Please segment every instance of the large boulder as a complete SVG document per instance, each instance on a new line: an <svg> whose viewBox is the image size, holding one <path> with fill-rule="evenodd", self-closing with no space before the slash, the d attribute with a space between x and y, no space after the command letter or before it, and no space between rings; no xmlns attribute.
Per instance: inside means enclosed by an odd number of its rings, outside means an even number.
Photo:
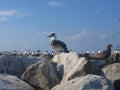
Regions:
<svg viewBox="0 0 120 90"><path fill-rule="evenodd" d="M57 71L59 72L59 76L61 80L62 78L62 82L73 79L74 78L82 76L89 74L101 75L104 76L104 74L100 68L98 67L100 66L95 65L84 57L79 57L77 53L73 52L69 52L71 53L64 53L58 54L53 58L52 62L56 64Z"/></svg>
<svg viewBox="0 0 120 90"><path fill-rule="evenodd" d="M0 56L0 73L6 73L14 75L19 77L19 79L28 66L38 61L37 59L31 59L33 58L29 59L31 58L22 57L14 56L7 55L4 55Z"/></svg>
<svg viewBox="0 0 120 90"><path fill-rule="evenodd" d="M96 75L88 75L80 77L70 80L71 81L62 82L61 84L57 85L53 88L51 89L54 90L114 90L114 88L112 84L109 80L104 77Z"/></svg>
<svg viewBox="0 0 120 90"><path fill-rule="evenodd" d="M0 74L0 90L36 90L34 88L29 85L25 82L21 80L15 76L8 74L2 73L4 74Z"/></svg>
<svg viewBox="0 0 120 90"><path fill-rule="evenodd" d="M57 76L55 69L51 63L47 60L42 60L38 62L29 66L25 72L23 73L22 78L24 80L30 84L35 87L36 90L49 90L54 86L60 82L59 78Z"/></svg>
<svg viewBox="0 0 120 90"><path fill-rule="evenodd" d="M120 90L120 63L114 63L106 66L102 69L108 79L111 80L111 81L114 85L116 89L116 90Z"/></svg>

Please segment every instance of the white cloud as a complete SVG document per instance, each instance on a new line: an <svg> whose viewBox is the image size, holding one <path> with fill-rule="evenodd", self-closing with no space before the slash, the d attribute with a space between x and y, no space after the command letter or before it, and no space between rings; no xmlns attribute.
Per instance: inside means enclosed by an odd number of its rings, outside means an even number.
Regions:
<svg viewBox="0 0 120 90"><path fill-rule="evenodd" d="M107 35L103 33L104 34L101 34L99 35L99 39L103 39L107 38Z"/></svg>
<svg viewBox="0 0 120 90"><path fill-rule="evenodd" d="M77 34L69 36L66 36L66 39L72 41L76 41L84 38L85 39L91 36L92 33L91 33L87 31L83 30L83 31Z"/></svg>
<svg viewBox="0 0 120 90"><path fill-rule="evenodd" d="M103 33L97 33L97 38L103 40L110 38L112 38L113 33L112 35L112 33L107 33L101 32Z"/></svg>
<svg viewBox="0 0 120 90"><path fill-rule="evenodd" d="M12 16L17 13L16 12L15 10L14 10L0 10L0 16L3 17L7 17Z"/></svg>
<svg viewBox="0 0 120 90"><path fill-rule="evenodd" d="M111 37L111 34L103 33L95 32L91 32L83 30L84 31L80 31L82 32L69 36L66 36L65 39L69 41L82 41L80 40L84 41L95 40L95 39L99 41L99 40L103 40L107 39Z"/></svg>
<svg viewBox="0 0 120 90"><path fill-rule="evenodd" d="M82 32L79 32L75 34L67 36L66 37L65 39L67 44L70 49L77 50L87 50L88 49L97 50L101 48L101 46L108 44L109 42L113 42L111 38L112 34L111 33L99 32L84 31L80 31Z"/></svg>
<svg viewBox="0 0 120 90"><path fill-rule="evenodd" d="M21 13L17 14L17 17L21 18L22 17L30 16L32 14L30 13Z"/></svg>
<svg viewBox="0 0 120 90"><path fill-rule="evenodd" d="M0 10L0 22L8 21L10 18L23 17L31 15L29 14L31 13L24 13L26 12L22 13L16 10Z"/></svg>
<svg viewBox="0 0 120 90"><path fill-rule="evenodd" d="M81 38L81 34L75 34L77 35L67 36L66 37L67 40L75 41Z"/></svg>
<svg viewBox="0 0 120 90"><path fill-rule="evenodd" d="M63 3L55 1L52 1L48 2L48 5L50 6L61 7L65 6Z"/></svg>

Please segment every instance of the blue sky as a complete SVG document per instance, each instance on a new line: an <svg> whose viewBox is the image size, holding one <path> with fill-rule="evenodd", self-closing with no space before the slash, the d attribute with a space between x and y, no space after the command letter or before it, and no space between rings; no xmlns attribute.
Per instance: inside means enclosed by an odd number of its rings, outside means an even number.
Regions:
<svg viewBox="0 0 120 90"><path fill-rule="evenodd" d="M69 50L77 51L88 50L95 50L104 49L108 43L113 43L114 47L115 48L117 44L120 44L120 34L117 35L113 37L111 36L120 31L120 0L0 0L0 51L13 50L24 50L29 49L34 50L38 49L45 50L51 50L49 43L50 43L48 38L45 38L52 32L56 32L58 36L58 39L63 41L66 42L67 46L68 46Z"/></svg>

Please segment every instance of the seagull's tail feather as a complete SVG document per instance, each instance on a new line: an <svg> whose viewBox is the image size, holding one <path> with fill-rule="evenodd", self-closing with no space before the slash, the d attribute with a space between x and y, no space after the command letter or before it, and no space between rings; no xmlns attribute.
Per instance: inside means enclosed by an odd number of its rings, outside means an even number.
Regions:
<svg viewBox="0 0 120 90"><path fill-rule="evenodd" d="M69 51L67 50L64 52L69 53Z"/></svg>

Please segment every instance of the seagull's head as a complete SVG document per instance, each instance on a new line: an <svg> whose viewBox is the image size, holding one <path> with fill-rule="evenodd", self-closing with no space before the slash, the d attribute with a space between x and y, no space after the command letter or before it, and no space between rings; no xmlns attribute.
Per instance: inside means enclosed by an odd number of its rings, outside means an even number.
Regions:
<svg viewBox="0 0 120 90"><path fill-rule="evenodd" d="M113 44L108 44L107 47L107 49L111 49L112 45Z"/></svg>
<svg viewBox="0 0 120 90"><path fill-rule="evenodd" d="M49 38L51 38L51 40L56 40L57 36L56 37L56 33L52 32L48 37Z"/></svg>
<svg viewBox="0 0 120 90"><path fill-rule="evenodd" d="M111 49L112 45L113 44L108 44L107 48L108 47L110 47Z"/></svg>
<svg viewBox="0 0 120 90"><path fill-rule="evenodd" d="M55 37L56 35L53 31L48 37L48 38L51 37Z"/></svg>

